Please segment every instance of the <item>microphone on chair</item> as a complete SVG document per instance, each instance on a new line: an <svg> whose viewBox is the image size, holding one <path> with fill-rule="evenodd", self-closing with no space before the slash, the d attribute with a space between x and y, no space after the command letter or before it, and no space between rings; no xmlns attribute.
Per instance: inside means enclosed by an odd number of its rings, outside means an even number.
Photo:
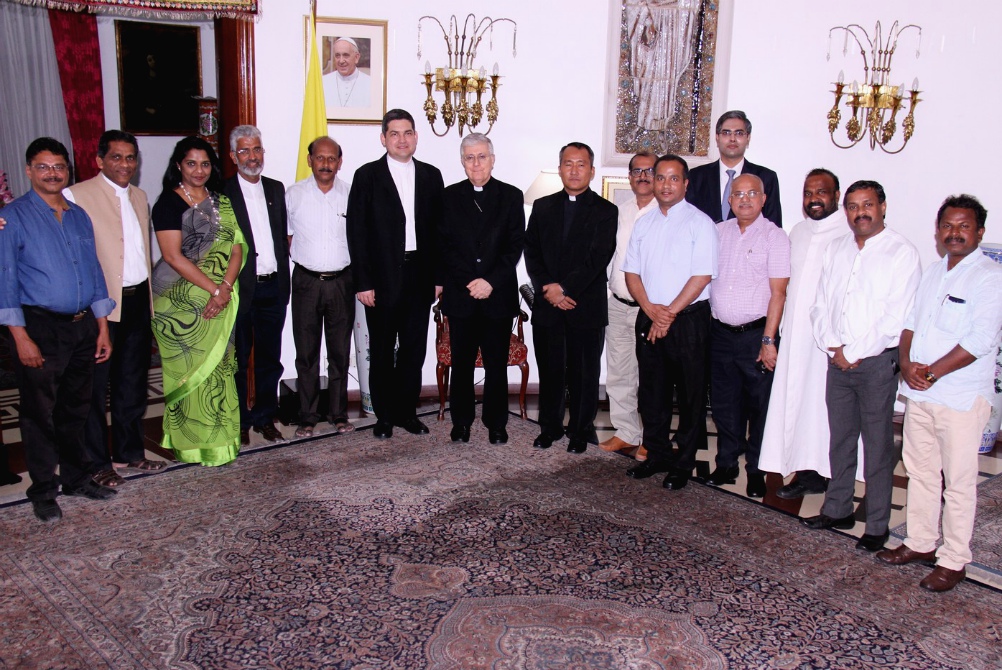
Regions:
<svg viewBox="0 0 1002 670"><path fill-rule="evenodd" d="M521 296L531 311L533 307L534 299L534 292L532 286L529 284L523 284L518 289Z"/></svg>

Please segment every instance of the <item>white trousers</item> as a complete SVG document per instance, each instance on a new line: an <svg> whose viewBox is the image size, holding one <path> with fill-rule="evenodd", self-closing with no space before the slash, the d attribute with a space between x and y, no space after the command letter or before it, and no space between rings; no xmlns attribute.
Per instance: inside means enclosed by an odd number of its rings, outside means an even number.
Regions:
<svg viewBox="0 0 1002 670"><path fill-rule="evenodd" d="M975 517L978 469L978 451L982 432L992 409L987 400L979 396L970 411L957 411L946 406L927 402L907 401L903 432L903 460L908 476L906 521L908 534L903 543L916 552L929 552L935 550L939 536L938 526L942 505L942 525L943 543L936 552L937 564L951 570L959 570L972 561L970 546Z"/></svg>
<svg viewBox="0 0 1002 670"><path fill-rule="evenodd" d="M628 306L610 295L608 302L609 325L606 329L606 390L610 405L610 421L616 429L616 437L631 445L639 445L642 440L642 430L640 417L638 411L638 396L639 378L636 345L635 325L640 308Z"/></svg>

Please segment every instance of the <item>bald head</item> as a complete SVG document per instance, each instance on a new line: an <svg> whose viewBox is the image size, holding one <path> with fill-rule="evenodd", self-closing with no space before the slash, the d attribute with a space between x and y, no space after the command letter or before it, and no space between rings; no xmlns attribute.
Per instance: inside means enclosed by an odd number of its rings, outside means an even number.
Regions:
<svg viewBox="0 0 1002 670"><path fill-rule="evenodd" d="M341 148L332 138L324 136L313 141L308 148L308 163L318 186L322 192L328 192L333 186L337 173L341 166Z"/></svg>
<svg viewBox="0 0 1002 670"><path fill-rule="evenodd" d="M743 174L734 179L729 202L731 209L738 220L739 226L743 229L754 222L760 215L766 200L763 182L758 176L750 174Z"/></svg>

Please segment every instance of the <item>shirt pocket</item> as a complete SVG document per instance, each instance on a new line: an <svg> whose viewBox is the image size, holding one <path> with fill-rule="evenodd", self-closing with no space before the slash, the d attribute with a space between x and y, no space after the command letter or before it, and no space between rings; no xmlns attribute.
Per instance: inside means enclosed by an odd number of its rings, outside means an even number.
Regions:
<svg viewBox="0 0 1002 670"><path fill-rule="evenodd" d="M935 324L936 328L943 332L956 335L965 332L968 326L969 314L969 306L966 302L960 303L952 300L947 296L938 311Z"/></svg>

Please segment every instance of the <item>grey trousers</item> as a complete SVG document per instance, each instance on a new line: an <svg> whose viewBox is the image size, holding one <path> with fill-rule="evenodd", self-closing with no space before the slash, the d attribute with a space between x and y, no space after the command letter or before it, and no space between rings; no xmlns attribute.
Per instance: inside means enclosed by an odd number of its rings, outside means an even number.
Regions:
<svg viewBox="0 0 1002 670"><path fill-rule="evenodd" d="M898 349L892 348L872 357L862 359L857 368L843 371L831 364L828 370L826 388L826 400L831 437L829 451L831 479L821 512L831 517L841 518L852 515L858 442L862 434L864 460L866 523L866 534L880 535L887 531L890 514L894 469L899 457L893 441L893 408L898 382Z"/></svg>

